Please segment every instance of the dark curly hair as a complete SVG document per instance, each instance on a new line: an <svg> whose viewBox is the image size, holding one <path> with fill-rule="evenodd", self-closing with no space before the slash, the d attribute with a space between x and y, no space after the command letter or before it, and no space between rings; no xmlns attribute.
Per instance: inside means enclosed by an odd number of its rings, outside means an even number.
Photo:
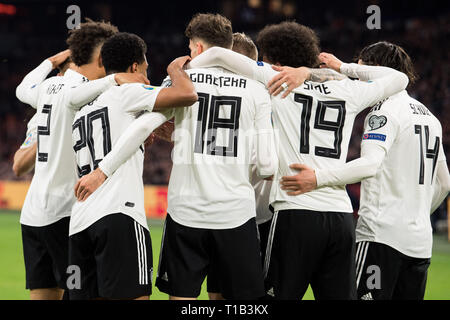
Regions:
<svg viewBox="0 0 450 320"><path fill-rule="evenodd" d="M233 43L233 34L231 22L225 17L219 14L213 14L209 13L205 14L200 13L195 15L194 16L189 23L185 31L185 35L191 40L195 38L201 39L211 46L216 46L230 49Z"/></svg>
<svg viewBox="0 0 450 320"><path fill-rule="evenodd" d="M311 29L295 22L286 22L288 21L273 25L268 25L259 32L256 42L259 49L260 57L266 57L270 63L274 64L278 63L283 66L298 67L302 66L311 67L316 67L318 64L318 56L320 52L319 44L319 40L315 32Z"/></svg>
<svg viewBox="0 0 450 320"><path fill-rule="evenodd" d="M103 44L106 40L119 31L118 28L112 25L108 22L96 22L87 18L85 23L80 24L80 29L73 29L69 31L69 36L66 42L71 52L71 59L78 67L92 62L93 53L98 46Z"/></svg>
<svg viewBox="0 0 450 320"><path fill-rule="evenodd" d="M384 41L369 45L362 49L357 59L362 61L365 65L377 65L389 67L402 72L408 76L409 80L409 84L413 84L417 79L418 77L414 69L413 63L411 59L404 49L398 45Z"/></svg>
<svg viewBox="0 0 450 320"><path fill-rule="evenodd" d="M145 59L145 54L147 50L147 47L143 39L136 35L131 33L119 32L106 40L101 49L102 62L105 68L107 74L119 72L124 72L135 62L139 64L143 63Z"/></svg>

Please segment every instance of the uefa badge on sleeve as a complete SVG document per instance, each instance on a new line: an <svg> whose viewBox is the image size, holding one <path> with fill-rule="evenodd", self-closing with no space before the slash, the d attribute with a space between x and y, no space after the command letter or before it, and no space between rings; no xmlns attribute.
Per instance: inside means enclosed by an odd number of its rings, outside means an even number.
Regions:
<svg viewBox="0 0 450 320"><path fill-rule="evenodd" d="M142 85L143 88L147 90L154 90L155 87L148 85L144 85L146 84Z"/></svg>

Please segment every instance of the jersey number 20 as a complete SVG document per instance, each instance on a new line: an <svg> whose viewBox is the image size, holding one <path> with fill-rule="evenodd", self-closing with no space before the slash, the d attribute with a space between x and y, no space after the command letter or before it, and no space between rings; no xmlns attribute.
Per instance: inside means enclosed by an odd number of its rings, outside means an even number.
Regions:
<svg viewBox="0 0 450 320"><path fill-rule="evenodd" d="M81 117L75 121L72 127L72 131L78 130L80 138L73 147L76 153L87 146L92 160L93 167L92 169L90 164L82 166L78 166L78 175L81 177L89 173L97 168L99 163L111 150L111 143L110 126L107 107L91 112L85 116ZM93 123L96 119L101 121L103 138L103 154L101 158L97 158L96 153L93 135Z"/></svg>

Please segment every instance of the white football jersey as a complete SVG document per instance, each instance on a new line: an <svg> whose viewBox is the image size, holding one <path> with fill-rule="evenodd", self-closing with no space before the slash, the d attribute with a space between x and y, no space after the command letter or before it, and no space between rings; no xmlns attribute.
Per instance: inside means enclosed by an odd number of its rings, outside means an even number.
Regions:
<svg viewBox="0 0 450 320"><path fill-rule="evenodd" d="M437 118L421 103L409 96L405 90L374 106L366 118L362 144L376 144L384 148L387 154L375 176L362 181L359 215L356 232L357 241L373 241L388 245L408 256L419 258L430 258L432 251L432 229L430 221L430 214L433 191L433 186L436 180L435 174L436 162L446 159L442 144L442 127Z"/></svg>
<svg viewBox="0 0 450 320"><path fill-rule="evenodd" d="M199 96L199 101L191 107L173 109L175 118L174 147L172 155L173 163L168 192L168 213L178 223L191 227L213 229L226 229L238 227L255 215L255 192L250 182L253 154L254 150L266 150L266 159L256 159L256 163L265 161L267 172L259 171L258 176L270 176L274 173L277 161L273 143L273 131L271 123L271 111L270 98L263 85L252 80L225 71L219 68L210 68L206 69L192 69L187 71ZM267 136L256 144L255 132L265 131Z"/></svg>
<svg viewBox="0 0 450 320"><path fill-rule="evenodd" d="M59 76L52 77L46 80L39 86L37 96L37 139L38 147L35 166L35 172L22 209L20 222L25 225L34 226L45 226L53 223L64 217L70 216L71 209L75 199L73 189L77 179L74 153L72 148L71 129L75 112L67 107L69 97L67 90L88 80L80 74L69 69L63 77Z"/></svg>
<svg viewBox="0 0 450 320"><path fill-rule="evenodd" d="M279 96L272 97L273 123L278 148L279 166L271 189L270 201L275 211L294 209L317 211L342 212L352 212L353 210L349 197L344 186L319 188L311 192L296 196L289 196L286 191L282 190L279 181L281 177L294 175L298 172L288 167L292 164L298 163L307 165L314 168L331 168L344 164L347 158L348 146L355 118L358 113L380 100L379 84L370 82L355 81L348 79L337 81L329 81L322 83L306 82L295 90L284 99ZM263 79L266 84L278 73L268 65L258 61L260 66L258 79Z"/></svg>
<svg viewBox="0 0 450 320"><path fill-rule="evenodd" d="M27 128L26 137L24 141L20 147L20 149L30 148L33 144L37 142L37 114L35 114L29 121L27 125Z"/></svg>
<svg viewBox="0 0 450 320"><path fill-rule="evenodd" d="M256 222L258 225L266 222L272 219L273 214L269 207L270 193L272 185L272 181L267 181L257 176L256 167L252 169L251 183L254 189L255 194L256 212Z"/></svg>
<svg viewBox="0 0 450 320"><path fill-rule="evenodd" d="M75 150L77 170L80 177L85 175L96 169L99 163L112 149L121 135L135 119L136 115L143 111L152 111L157 96L161 88L136 83L112 87L99 96L96 100L86 106L77 113L73 122L73 127L71 147ZM102 218L110 214L120 213L128 215L148 230L144 206L144 192L142 176L143 172L144 148L141 146L128 161L122 165L91 195L83 202L76 201L72 209L70 224L70 235L80 232Z"/></svg>

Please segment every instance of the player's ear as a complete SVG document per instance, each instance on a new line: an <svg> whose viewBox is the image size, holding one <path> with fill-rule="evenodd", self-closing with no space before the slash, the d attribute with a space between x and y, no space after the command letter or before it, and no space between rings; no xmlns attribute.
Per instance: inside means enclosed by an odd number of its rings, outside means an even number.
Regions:
<svg viewBox="0 0 450 320"><path fill-rule="evenodd" d="M134 73L138 72L138 63L134 62L131 67L131 72Z"/></svg>
<svg viewBox="0 0 450 320"><path fill-rule="evenodd" d="M98 57L98 67L101 68L103 67L102 58L100 54Z"/></svg>
<svg viewBox="0 0 450 320"><path fill-rule="evenodd" d="M204 51L204 47L202 42L201 41L197 41L195 45L196 45L197 51L198 56L200 54Z"/></svg>

